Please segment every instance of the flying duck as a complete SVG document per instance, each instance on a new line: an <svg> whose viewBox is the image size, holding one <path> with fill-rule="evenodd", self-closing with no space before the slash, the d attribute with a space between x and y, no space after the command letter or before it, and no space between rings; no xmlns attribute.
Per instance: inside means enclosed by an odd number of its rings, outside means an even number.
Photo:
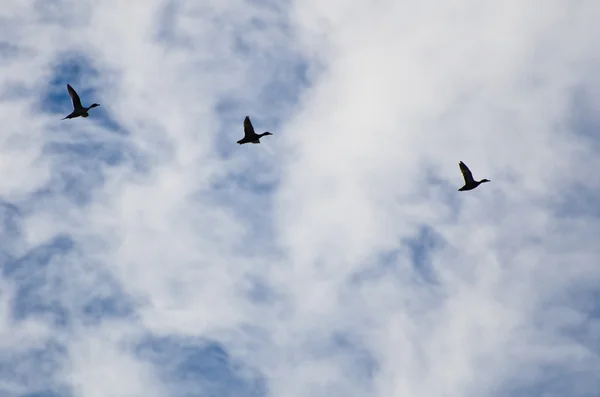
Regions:
<svg viewBox="0 0 600 397"><path fill-rule="evenodd" d="M265 132L261 134L256 134L253 126L248 116L246 116L244 120L244 138L238 141L237 142L239 145L247 143L260 144L260 138L267 135L274 135L269 132Z"/></svg>
<svg viewBox="0 0 600 397"><path fill-rule="evenodd" d="M460 160L459 166L462 173L466 184L457 191L466 191L474 189L482 183L491 181L487 179L483 179L479 181L475 181L469 168Z"/></svg>
<svg viewBox="0 0 600 397"><path fill-rule="evenodd" d="M93 108L101 105L94 103L88 107L83 107L80 100L79 96L73 88L68 83L67 86L68 92L72 100L73 105L74 109L73 112L61 120L74 118L78 117L82 117L86 118L89 116L88 111Z"/></svg>

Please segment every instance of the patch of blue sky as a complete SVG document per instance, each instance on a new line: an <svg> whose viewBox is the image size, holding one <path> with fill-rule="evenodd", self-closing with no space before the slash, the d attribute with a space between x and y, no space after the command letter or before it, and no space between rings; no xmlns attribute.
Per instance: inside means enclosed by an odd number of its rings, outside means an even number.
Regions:
<svg viewBox="0 0 600 397"><path fill-rule="evenodd" d="M583 397L597 397L600 389L600 377L593 376L597 369L591 368L582 371L578 370L568 370L562 365L548 365L543 367L535 369L531 369L520 368L521 374L509 379L504 383L494 392L491 395L495 397L528 397L532 396L547 397L574 396Z"/></svg>
<svg viewBox="0 0 600 397"><path fill-rule="evenodd" d="M600 207L598 203L600 199L600 194L596 187L595 179L596 173L592 171L592 175L585 177L582 181L574 180L570 185L561 187L560 194L553 199L553 209L559 215L569 217L593 217L595 218L600 216ZM571 101L569 126L568 131L577 137L584 138L585 145L592 146L596 152L600 151L600 140L597 133L600 129L600 117L593 104L585 87L580 87L574 90ZM592 182L590 184L586 183L588 181ZM581 177L585 175L577 175Z"/></svg>
<svg viewBox="0 0 600 397"><path fill-rule="evenodd" d="M405 281L409 281L415 285L430 286L434 287L439 285L434 267L431 260L436 251L445 247L445 242L441 235L428 225L421 225L412 237L403 239L398 242L398 248L379 253L375 257L368 260L369 265L365 265L362 269L353 276L352 283L358 283L367 282L386 277L393 277ZM406 266L405 262L409 263L410 272L406 273Z"/></svg>
<svg viewBox="0 0 600 397"><path fill-rule="evenodd" d="M77 314L77 320L87 325L92 325L97 324L106 319L122 319L126 318L133 319L136 315L136 304L131 296L128 295L117 281L108 275L99 280L102 285L101 291L95 290L83 299Z"/></svg>
<svg viewBox="0 0 600 397"><path fill-rule="evenodd" d="M311 63L308 59L298 56L300 55L291 52L289 57L279 64L272 77L259 94L258 99L266 104L275 103L281 103L286 105L288 113L294 110L292 106L297 104L303 91L310 87L311 81L316 76L311 76ZM278 117L274 122L279 123L282 117Z"/></svg>
<svg viewBox="0 0 600 397"><path fill-rule="evenodd" d="M155 32L155 39L159 42L164 43L170 47L187 46L191 45L191 42L183 37L177 34L176 24L177 16L181 3L172 0L168 0L163 3L160 12L156 13L157 16Z"/></svg>
<svg viewBox="0 0 600 397"><path fill-rule="evenodd" d="M229 213L239 222L245 225L248 234L234 246L234 250L239 254L247 258L259 255L271 258L275 255L279 255L278 240L276 234L276 226L274 209L277 191L280 181L278 171L263 172L269 168L265 161L258 156L251 158L252 165L247 168L235 173L226 173L220 176L209 185L211 202L214 202L214 206L223 209ZM255 173L251 169L264 170ZM257 146L246 148L252 150Z"/></svg>
<svg viewBox="0 0 600 397"><path fill-rule="evenodd" d="M251 368L247 367L231 358L224 347L217 343L198 339L189 339L171 336L167 337L148 336L136 346L135 352L138 357L153 364L157 376L169 390L169 395L176 397L182 396L225 397L231 396L244 397L261 397L267 394L265 380Z"/></svg>
<svg viewBox="0 0 600 397"><path fill-rule="evenodd" d="M47 341L42 346L23 351L18 348L9 348L0 350L0 384L10 386L10 389L4 390L0 387L0 395L20 397L28 396L45 397L67 397L71 395L70 389L66 385L59 383L58 376L62 366L68 359L68 353L65 347L56 341ZM28 392L15 394L15 390L23 390Z"/></svg>
<svg viewBox="0 0 600 397"><path fill-rule="evenodd" d="M459 159L453 164L447 164L448 167L455 166L456 168L456 178L449 182L448 179L440 177L431 169L427 169L424 184L429 191L430 195L436 194L440 199L440 205L444 205L451 210L448 213L448 220L452 222L457 222L460 218L460 214L464 209L464 200L457 194L458 188L464 185L464 181L458 165Z"/></svg>
<svg viewBox="0 0 600 397"><path fill-rule="evenodd" d="M19 47L10 42L6 41L0 41L0 64L10 61L10 60L18 55L19 55Z"/></svg>
<svg viewBox="0 0 600 397"><path fill-rule="evenodd" d="M24 208L41 206L46 201L51 203L58 197L67 199L74 205L83 206L91 202L94 196L95 189L100 187L104 182L104 176L102 168L98 166L98 162L86 157L85 153L78 153L74 152L70 156L61 158L55 162L50 180L44 186L39 189L27 200L23 204Z"/></svg>
<svg viewBox="0 0 600 397"><path fill-rule="evenodd" d="M34 201L46 199L52 200L58 196L69 199L74 205L85 205L92 201L96 189L101 187L105 181L105 172L108 168L118 166L131 158L135 158L125 145L113 142L83 142L61 143L56 142L47 144L44 150L44 154L52 159L52 175L48 183L36 192L32 197Z"/></svg>
<svg viewBox="0 0 600 397"><path fill-rule="evenodd" d="M95 85L100 76L100 72L92 63L85 53L66 52L58 55L40 99L39 106L41 110L62 116L57 118L57 122L73 110L73 105L66 86L70 84L77 92L84 106L90 106L93 102L101 105L90 111L90 117L85 121L97 123L108 131L122 135L126 132L116 121L109 116L108 107L111 105L103 101ZM71 120L62 120L62 123L82 121L80 118Z"/></svg>
<svg viewBox="0 0 600 397"><path fill-rule="evenodd" d="M243 121L246 116L250 117L257 133L268 131L274 133L267 142L275 141L280 134L283 120L287 120L299 105L302 93L311 86L310 73L312 65L311 60L298 51L285 10L280 9L278 4L277 18L253 18L234 28L230 33L231 37L228 43L235 58L247 66L250 80L250 87L255 88L255 92L225 92L218 99L214 109L223 127L218 136L216 150L223 158L229 158L238 152L236 141L243 137ZM267 44L263 41L256 39L257 35L262 35L265 31L274 36L273 42ZM256 2L262 7L273 7L267 2Z"/></svg>
<svg viewBox="0 0 600 397"><path fill-rule="evenodd" d="M247 3L252 5L262 10L266 13L267 12L278 12L283 15L291 9L293 5L292 1L288 0L248 0ZM257 23L260 23L260 20L257 20Z"/></svg>
<svg viewBox="0 0 600 397"><path fill-rule="evenodd" d="M55 127L50 129L47 134L53 134L67 123L98 123L103 129L103 133L116 133L118 137L100 137L92 139L83 135L74 135L69 142L55 141L45 145L44 154L53 158L53 178L31 198L35 200L62 195L76 204L83 205L89 202L95 189L104 183L104 168L116 166L128 161L142 172L144 167L137 153L123 141L118 138L126 135L122 128L108 116L107 108L110 104L103 104L94 86L99 78L99 72L91 63L90 59L81 53L65 53L57 57L60 61L53 65L51 75L39 101L39 105L42 111L58 114ZM72 103L66 88L67 83L72 85L81 97L84 107L94 102L101 103L100 107L93 109L88 119L79 118L61 121L58 115L67 116L72 110Z"/></svg>
<svg viewBox="0 0 600 397"><path fill-rule="evenodd" d="M281 170L272 166L272 161L268 156L252 155L246 162L236 162L239 166L213 180L210 187L212 196L219 198L219 203L235 213L236 218L248 223L253 233L252 240L264 248L271 241L275 241L271 219L275 195L280 184ZM215 149L223 159L235 161L235 157L254 152L268 151L273 145L277 145L277 140L281 135L280 127L285 115L271 116L278 112L269 111L267 115L253 113L254 106L235 98L224 98L218 102L216 110L223 127L219 132ZM292 81L282 82L277 92L272 94L273 98L267 98L257 95L256 100L266 105L270 102L279 108L286 106L293 107L299 97L299 92L304 88ZM268 131L275 135L264 137L259 145L239 145L235 142L244 136L243 119L249 116L257 133ZM231 194L236 191L243 191L243 194ZM247 244L246 249L251 248L254 244ZM281 67L288 67L284 63Z"/></svg>
<svg viewBox="0 0 600 397"><path fill-rule="evenodd" d="M380 368L379 364L374 355L370 353L368 349L349 335L341 332L337 332L332 335L330 342L331 344L330 349L326 349L323 353L327 356L344 355L348 359L343 361L347 364L346 373L355 380L359 380L359 384L370 385L374 379Z"/></svg>
<svg viewBox="0 0 600 397"><path fill-rule="evenodd" d="M219 178L214 180L210 185L211 193L218 195L222 192L223 198L230 197L233 201L236 197L231 197L231 190L238 189L245 191L245 193L256 197L262 200L271 197L278 187L280 182L278 173L267 172L267 175L252 172L253 169L259 170L263 169L267 166L261 163L260 158L254 158L252 166L247 168L242 169L237 172L228 173Z"/></svg>
<svg viewBox="0 0 600 397"><path fill-rule="evenodd" d="M62 235L27 252L20 257L7 260L1 270L4 278L13 282L16 291L12 304L12 315L15 320L23 320L32 317L41 318L58 328L68 327L75 322L87 324L96 324L107 318L123 318L135 315L135 305L131 297L126 294L116 280L107 273L103 273L100 266L92 272L82 268L87 265L83 262L73 265L69 257L77 247L70 237ZM95 288L91 290L77 283L79 278L71 276L78 270L68 266L82 266L79 270L88 273L88 277L94 277ZM65 294L65 290L73 293Z"/></svg>
<svg viewBox="0 0 600 397"><path fill-rule="evenodd" d="M535 323L542 327L546 321L562 323L559 329L559 336L577 341L581 345L594 352L598 357L598 362L600 365L600 333L597 332L600 328L600 288L591 283L587 287L583 285L574 286L565 290L564 294L558 294L544 302L538 316L531 319Z"/></svg>
<svg viewBox="0 0 600 397"><path fill-rule="evenodd" d="M71 390L65 386L61 387L57 387L56 390L45 390L30 392L23 394L19 394L19 397L71 397L73 394ZM7 395L6 397L11 397Z"/></svg>
<svg viewBox="0 0 600 397"><path fill-rule="evenodd" d="M63 235L59 235L48 242L41 244L37 247L29 251L11 263L3 267L2 272L3 276L19 279L23 278L27 275L33 274L48 265L55 256L60 255L67 255L74 247L74 242L70 237Z"/></svg>
<svg viewBox="0 0 600 397"><path fill-rule="evenodd" d="M93 140L84 136L74 136L71 142L63 142L59 141L51 142L44 147L44 154L51 157L53 168L52 177L48 184L40 189L33 195L32 200L53 199L58 195L70 199L74 204L83 205L89 203L93 196L95 189L101 186L104 182L104 169L120 165L127 161L138 171L144 171L144 166L141 158L126 142L111 138L105 140L101 137ZM64 61L54 67L54 71L41 102L43 110L55 113L69 114L73 108L65 85L69 82L75 87L85 104L96 102L94 90L84 83L85 79L94 80L99 74L86 57L80 54L73 54ZM96 112L87 119L78 119L60 121L65 123L98 122L105 128L104 132L108 133L108 128L122 137L124 133L119 126L107 116L107 112ZM61 126L57 120L56 129Z"/></svg>
<svg viewBox="0 0 600 397"><path fill-rule="evenodd" d="M261 140L260 145L267 144L274 139L276 139L277 130L276 126L268 125L263 115L255 114L249 110L246 102L242 99L230 98L224 98L219 100L215 108L221 127L217 134L217 138L215 141L215 151L223 160L229 160L239 155L241 149L253 144L240 145L236 142L244 137L244 128L243 124L245 116L249 116L256 132L261 133L268 130L276 135L268 136Z"/></svg>
<svg viewBox="0 0 600 397"><path fill-rule="evenodd" d="M414 270L420 282L431 284L439 284L435 273L435 269L431 262L432 257L436 250L443 248L445 246L445 242L442 236L429 226L423 225L415 236L404 241L405 246L409 249L409 256Z"/></svg>
<svg viewBox="0 0 600 397"><path fill-rule="evenodd" d="M25 319L31 316L42 316L49 322L57 326L67 326L69 321L68 310L52 292L61 290L61 279L51 276L52 272L47 269L61 257L65 257L74 247L74 241L67 236L59 236L46 243L42 244L19 257L6 262L2 270L3 277L12 281L17 289L12 305L12 315L14 319L19 320Z"/></svg>
<svg viewBox="0 0 600 397"><path fill-rule="evenodd" d="M12 243L16 243L21 236L21 213L18 207L9 202L0 199L0 239L3 243L0 248L0 252L3 252Z"/></svg>
<svg viewBox="0 0 600 397"><path fill-rule="evenodd" d="M555 214L563 217L580 218L590 217L595 218L600 217L600 206L597 205L600 200L600 193L596 188L587 186L584 183L574 182L569 187L562 192L560 196L556 197L553 201L552 209L554 210Z"/></svg>
<svg viewBox="0 0 600 397"><path fill-rule="evenodd" d="M250 286L245 290L245 295L249 301L257 305L269 305L274 303L278 301L280 297L277 291L275 291L265 278L259 275L251 275L246 279Z"/></svg>
<svg viewBox="0 0 600 397"><path fill-rule="evenodd" d="M293 53L283 54L281 58L265 68L271 75L267 83L250 98L251 103L244 99L228 96L219 99L215 107L216 112L223 128L219 131L215 149L222 158L227 159L236 155L240 151L236 141L244 137L243 119L249 116L257 133L268 131L274 134L261 140L261 145L276 141L281 136L283 123L297 107L302 93L310 87L307 75L309 67L309 62ZM260 69L260 65L255 66Z"/></svg>
<svg viewBox="0 0 600 397"><path fill-rule="evenodd" d="M14 319L18 321L33 317L39 318L52 325L58 328L68 327L71 322L71 317L69 311L63 304L59 298L53 297L51 293L47 293L47 291L60 291L61 285L59 280L49 281L39 276L20 283L12 305L12 314Z"/></svg>
<svg viewBox="0 0 600 397"><path fill-rule="evenodd" d="M561 336L574 340L598 356L595 366L600 365L600 335L598 331L600 327L600 288L592 282L565 289L565 294L556 295L551 302L546 302L547 310L550 314L553 307L558 308L559 312L555 316L563 317L562 310L566 313L578 313L575 321L571 324L560 329ZM576 179L561 189L560 194L550 199L550 207L556 215L569 220L587 222L600 216L600 208L598 204L600 197L597 191L595 179L583 178L591 181L590 185ZM600 141L597 137L597 132L600 127L600 118L594 110L593 104L586 87L577 87L573 89L568 128L569 132L575 136L585 139L584 143L600 150ZM580 374L580 380L577 384L577 374L569 375L572 380L555 385L555 381L548 381L549 389L558 388L557 395L584 382L589 386L579 388L578 392L570 391L566 394L589 396L598 394L585 394L587 390L600 390L600 377L593 375L599 373L594 369L590 369L591 372Z"/></svg>
<svg viewBox="0 0 600 397"><path fill-rule="evenodd" d="M590 90L584 86L578 86L573 89L569 111L569 129L579 136L588 138L587 143L595 145L600 151L600 141L598 138L597 132L600 127L600 117L598 114L595 103L592 99Z"/></svg>

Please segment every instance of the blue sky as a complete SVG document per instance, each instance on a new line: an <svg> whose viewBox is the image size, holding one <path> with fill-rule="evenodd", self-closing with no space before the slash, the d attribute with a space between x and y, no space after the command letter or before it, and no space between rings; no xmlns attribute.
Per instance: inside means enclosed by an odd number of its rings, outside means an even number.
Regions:
<svg viewBox="0 0 600 397"><path fill-rule="evenodd" d="M119 1L48 2L9 0L0 12L0 117L3 121L0 164L0 397L192 396L295 397L470 397L596 397L600 388L600 286L599 151L600 63L600 3L594 0L541 2L453 0L449 2L346 1ZM84 104L99 103L87 119L59 120L72 111L66 83L76 88ZM462 160L470 166L476 179L489 178L492 182L470 192L457 192L463 181L457 164ZM239 145L245 116L250 116L257 132L272 131L259 145Z"/></svg>

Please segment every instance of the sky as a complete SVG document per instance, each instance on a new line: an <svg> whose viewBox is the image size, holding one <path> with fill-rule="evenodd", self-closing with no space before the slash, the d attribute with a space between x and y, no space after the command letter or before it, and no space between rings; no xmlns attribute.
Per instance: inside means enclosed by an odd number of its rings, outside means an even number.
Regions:
<svg viewBox="0 0 600 397"><path fill-rule="evenodd" d="M600 97L600 3L596 0L455 0L441 1L365 0L171 0L3 0L0 15L0 397L578 397L597 397L600 389ZM65 84L75 87L85 105L100 103L87 117L60 121L73 110ZM238 145L247 115L258 132L271 131L258 145ZM478 178L492 181L465 193L458 162L463 160Z"/></svg>

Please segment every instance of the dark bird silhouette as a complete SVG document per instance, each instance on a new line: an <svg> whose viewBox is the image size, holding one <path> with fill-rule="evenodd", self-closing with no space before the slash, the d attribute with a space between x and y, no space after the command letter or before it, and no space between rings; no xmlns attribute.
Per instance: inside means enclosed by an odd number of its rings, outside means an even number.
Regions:
<svg viewBox="0 0 600 397"><path fill-rule="evenodd" d="M67 85L68 92L72 100L73 105L74 109L73 112L61 120L74 118L78 117L82 117L86 118L89 116L88 111L93 108L101 105L94 103L88 107L83 107L79 96L73 88L68 84Z"/></svg>
<svg viewBox="0 0 600 397"><path fill-rule="evenodd" d="M248 116L246 116L244 120L244 138L236 142L239 144L243 144L248 143L259 144L261 137L269 135L274 135L269 132L265 132L261 134L256 134L253 126Z"/></svg>
<svg viewBox="0 0 600 397"><path fill-rule="evenodd" d="M487 179L483 179L479 181L475 181L469 168L460 160L459 166L462 173L466 184L457 191L466 191L474 189L482 183L491 181Z"/></svg>

